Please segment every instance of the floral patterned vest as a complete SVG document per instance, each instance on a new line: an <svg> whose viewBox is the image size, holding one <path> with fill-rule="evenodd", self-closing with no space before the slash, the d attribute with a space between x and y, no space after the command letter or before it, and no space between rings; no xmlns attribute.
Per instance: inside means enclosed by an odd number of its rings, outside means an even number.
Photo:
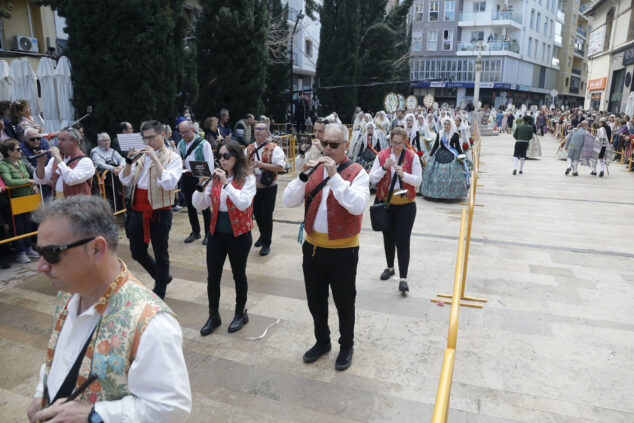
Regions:
<svg viewBox="0 0 634 423"><path fill-rule="evenodd" d="M128 371L135 357L143 332L155 315L161 311L175 315L168 306L128 272L126 265L121 261L122 271L108 287L94 307L101 317L91 338L80 368L76 386L79 387L93 372L99 378L90 385L78 399L91 402L117 400L129 394L127 380ZM47 390L47 381L59 336L68 313L67 306L73 294L59 292L55 315L56 323L50 338L46 357L45 374L43 379L44 389L42 406L48 406L49 396Z"/></svg>
<svg viewBox="0 0 634 423"><path fill-rule="evenodd" d="M272 163L272 159L273 151L277 145L277 144L268 141L267 145L260 149L258 153L261 159L260 161L264 163ZM256 143L252 143L247 146L246 151L246 158L247 156L249 166L252 167L253 162L256 157L256 153L254 153L257 147ZM274 177L273 181L277 181L277 172L274 172Z"/></svg>
<svg viewBox="0 0 634 423"><path fill-rule="evenodd" d="M91 176L90 178L81 183L73 185L68 185L63 181L63 192L65 198L76 195L91 195L92 185L93 180ZM57 172L58 168L57 163L53 158L51 185L54 192L56 187L57 181L60 176ZM69 157L72 159L79 156L84 156L83 152L78 147L75 152ZM67 166L71 169L75 168L83 158L74 161Z"/></svg>
<svg viewBox="0 0 634 423"><path fill-rule="evenodd" d="M383 200L388 196L391 180L391 171L386 171L386 173L377 185L376 197L381 200ZM412 150L405 149L405 156L401 165L404 172L411 174L412 172L412 165L415 154ZM409 200L414 201L416 196L416 188L413 186L406 183L402 180L400 180L401 188L407 190L407 196ZM391 148L387 148L379 153L378 157L380 166L383 166L391 153Z"/></svg>
<svg viewBox="0 0 634 423"><path fill-rule="evenodd" d="M360 233L363 215L353 215L340 205L334 196L332 190L330 190L327 201L328 240L334 240L348 238L356 235ZM304 228L310 236L313 232L313 226L322 198L323 190L322 188L311 202L309 207L305 212ZM323 171L321 167L313 172L305 188L305 197L308 198L308 195L324 180ZM351 184L360 171L365 171L361 165L354 163L342 170L339 174L344 180Z"/></svg>
<svg viewBox="0 0 634 423"><path fill-rule="evenodd" d="M253 207L253 203L244 211L239 210L233 203L229 197L227 197L226 202L229 216L234 237L250 232L253 226L252 213ZM210 234L214 234L219 212L220 199L222 184L218 181L214 181L211 191L212 214L210 226ZM237 189L241 189L244 183L239 183L234 179L232 182L232 186Z"/></svg>

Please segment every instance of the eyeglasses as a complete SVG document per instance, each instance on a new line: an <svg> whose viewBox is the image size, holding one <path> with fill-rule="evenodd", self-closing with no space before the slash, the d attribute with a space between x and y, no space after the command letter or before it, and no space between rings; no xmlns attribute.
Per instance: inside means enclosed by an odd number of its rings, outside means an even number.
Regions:
<svg viewBox="0 0 634 423"><path fill-rule="evenodd" d="M325 147L329 147L332 149L336 149L341 145L345 143L343 142L332 142L322 141L321 144Z"/></svg>
<svg viewBox="0 0 634 423"><path fill-rule="evenodd" d="M21 148L17 147L12 150L14 151L22 151Z"/></svg>
<svg viewBox="0 0 634 423"><path fill-rule="evenodd" d="M33 246L32 248L46 260L50 264L57 264L60 260L60 256L61 252L66 250L72 248L86 244L91 241L95 239L95 237L92 237L69 244L60 246L44 246L46 247Z"/></svg>
<svg viewBox="0 0 634 423"><path fill-rule="evenodd" d="M265 131L268 129L265 127L257 127L256 126L255 131Z"/></svg>
<svg viewBox="0 0 634 423"><path fill-rule="evenodd" d="M160 135L161 134L156 134L154 135L153 135L142 137L143 141L147 143L149 142L156 137Z"/></svg>
<svg viewBox="0 0 634 423"><path fill-rule="evenodd" d="M27 140L29 141L33 141L37 140L37 141L41 140L41 137L31 137Z"/></svg>
<svg viewBox="0 0 634 423"><path fill-rule="evenodd" d="M221 153L217 156L220 158L226 160L228 160L233 156L229 153Z"/></svg>

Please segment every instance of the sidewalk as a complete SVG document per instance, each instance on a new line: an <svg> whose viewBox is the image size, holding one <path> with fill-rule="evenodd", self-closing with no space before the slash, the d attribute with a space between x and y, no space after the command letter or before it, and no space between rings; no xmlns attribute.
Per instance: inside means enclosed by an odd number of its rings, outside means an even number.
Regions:
<svg viewBox="0 0 634 423"><path fill-rule="evenodd" d="M542 137L543 158L527 161L524 175L512 176L513 137L505 135L483 139L480 178L475 210L466 294L489 299L483 310L462 308L451 397L450 422L634 422L634 363L634 252L631 227L634 208L634 176L615 163L609 177L590 177L588 168L580 168L580 177L564 176L565 162L555 159L557 141L550 136ZM302 353L314 343L311 318L306 304L297 232L304 208L283 209L280 195L291 176L282 176L280 181L271 255L261 258L253 248L248 263L250 323L238 333L227 334L235 297L229 263L225 264L220 305L223 325L205 339L198 334L207 317L205 249L200 243L183 244L190 230L186 213L175 213L170 248L173 280L166 297L183 326L184 344L195 405L189 422L430 422L446 342L449 308L429 302L438 293L452 290L462 205L417 199L417 218L413 229L408 298L400 296L397 280L379 281L385 262L381 235L371 231L368 212L364 215L357 283L357 314L354 361L346 372L335 372L338 328L334 303L330 307L333 350L311 366L302 363ZM36 273L34 263L0 271L0 411L2 422L22 422L36 383L53 322L54 294L46 278ZM125 237L121 239L119 254L142 281L151 287L149 276L131 258ZM258 336L280 318L263 339L252 341L245 338Z"/></svg>

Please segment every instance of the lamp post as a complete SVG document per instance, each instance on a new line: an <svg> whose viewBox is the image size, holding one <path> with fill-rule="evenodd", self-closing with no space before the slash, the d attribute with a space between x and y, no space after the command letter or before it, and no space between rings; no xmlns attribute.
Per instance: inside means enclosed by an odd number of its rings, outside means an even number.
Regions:
<svg viewBox="0 0 634 423"><path fill-rule="evenodd" d="M289 91L289 107L291 122L292 124L293 106L292 108L293 94L293 73L294 51L293 53L294 47L294 36L296 33L299 21L305 16L302 14L302 10L300 10L296 18L293 30L291 34L290 41L290 61L289 78L290 82Z"/></svg>
<svg viewBox="0 0 634 423"><path fill-rule="evenodd" d="M474 97L473 104L475 108L476 121L477 121L479 125L479 98L480 84L482 68L482 50L484 47L480 41L475 48L479 51L475 63L475 72L474 93Z"/></svg>

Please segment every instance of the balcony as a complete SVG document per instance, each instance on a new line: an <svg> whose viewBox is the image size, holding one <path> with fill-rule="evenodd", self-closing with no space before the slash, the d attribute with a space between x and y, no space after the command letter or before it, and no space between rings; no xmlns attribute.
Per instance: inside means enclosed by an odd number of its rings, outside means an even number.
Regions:
<svg viewBox="0 0 634 423"><path fill-rule="evenodd" d="M562 47L562 36L560 35L555 34L554 37L554 44L558 47Z"/></svg>
<svg viewBox="0 0 634 423"><path fill-rule="evenodd" d="M576 33L579 35L583 36L585 38L587 33L586 32L581 26L578 26L576 30Z"/></svg>
<svg viewBox="0 0 634 423"><path fill-rule="evenodd" d="M563 11L559 10L558 10L556 15L556 19L559 23L564 24L565 22L565 14Z"/></svg>
<svg viewBox="0 0 634 423"><path fill-rule="evenodd" d="M574 50L574 54L578 55L579 56L584 57L585 54L584 51L576 48Z"/></svg>
<svg viewBox="0 0 634 423"><path fill-rule="evenodd" d="M458 12L458 25L467 27L488 26L504 26L509 25L521 30L522 20L522 16L511 11L494 11L492 12Z"/></svg>
<svg viewBox="0 0 634 423"><path fill-rule="evenodd" d="M571 71L572 74L576 75L581 76L581 72L582 73L580 69L572 68Z"/></svg>
<svg viewBox="0 0 634 423"><path fill-rule="evenodd" d="M482 43L482 52L509 52L519 54L519 43L512 41L509 42L505 41L493 41L491 42ZM479 44L478 42L461 42L463 41L457 43L457 52L470 52L477 53L477 49Z"/></svg>
<svg viewBox="0 0 634 423"><path fill-rule="evenodd" d="M289 7L288 12L288 21L293 22L293 24L294 24L300 11L291 7Z"/></svg>

